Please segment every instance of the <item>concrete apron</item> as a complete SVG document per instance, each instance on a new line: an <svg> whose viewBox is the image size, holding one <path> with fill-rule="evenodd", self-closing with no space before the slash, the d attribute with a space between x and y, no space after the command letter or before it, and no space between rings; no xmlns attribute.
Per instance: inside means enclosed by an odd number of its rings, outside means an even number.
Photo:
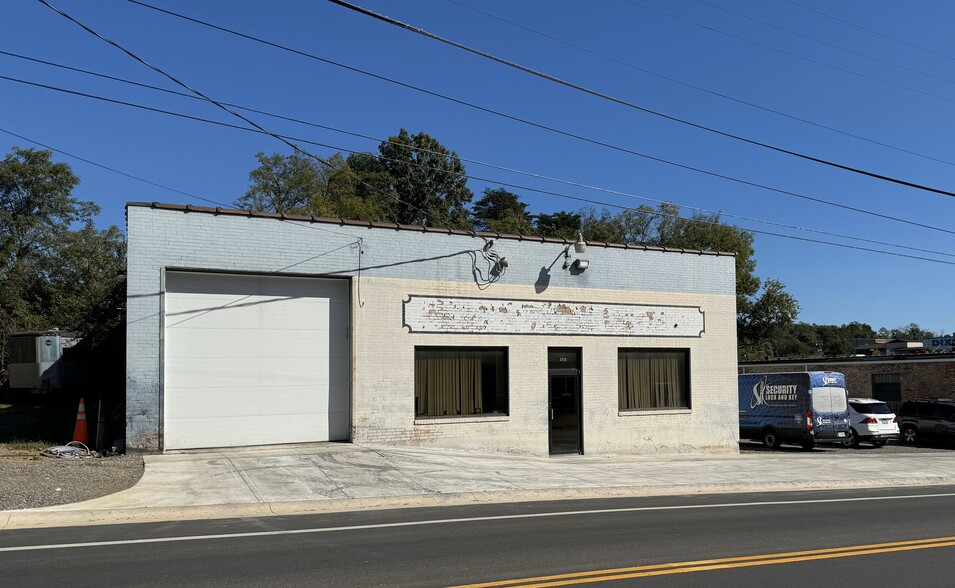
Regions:
<svg viewBox="0 0 955 588"><path fill-rule="evenodd" d="M145 456L145 476L133 488L94 500L53 507L0 512L0 529L274 516L313 513L508 502L719 493L955 485L955 459L947 453L904 454L813 454L793 453L732 455L622 456L599 457L585 456L535 457L462 453L436 450L373 447L331 443L179 452Z"/></svg>

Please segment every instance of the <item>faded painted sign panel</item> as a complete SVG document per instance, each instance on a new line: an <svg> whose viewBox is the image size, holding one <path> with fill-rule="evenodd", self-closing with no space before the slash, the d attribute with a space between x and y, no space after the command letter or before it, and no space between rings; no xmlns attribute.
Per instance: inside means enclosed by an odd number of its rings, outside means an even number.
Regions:
<svg viewBox="0 0 955 588"><path fill-rule="evenodd" d="M650 305L491 299L421 296L412 295L404 304L404 325L412 332L431 333L528 334L551 335L584 335L650 337L700 337L704 330L704 312L697 306L681 306Z"/></svg>

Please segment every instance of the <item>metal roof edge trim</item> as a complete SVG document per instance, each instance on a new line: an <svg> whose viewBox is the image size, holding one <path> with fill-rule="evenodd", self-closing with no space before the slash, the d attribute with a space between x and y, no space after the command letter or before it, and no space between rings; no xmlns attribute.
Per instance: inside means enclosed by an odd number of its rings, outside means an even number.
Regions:
<svg viewBox="0 0 955 588"><path fill-rule="evenodd" d="M416 225L408 225L390 222L382 222L318 217L311 215L296 215L284 213L272 213L214 207L160 203L160 202L132 202L126 202L126 208L137 207L192 213L260 218L362 227L370 229L382 229L401 230L500 239L571 245L576 241L569 239L552 238L533 235L505 234L483 231L473 231ZM590 241L586 245L607 248L637 249L648 251L737 257L733 252L671 248L637 244L624 244Z"/></svg>

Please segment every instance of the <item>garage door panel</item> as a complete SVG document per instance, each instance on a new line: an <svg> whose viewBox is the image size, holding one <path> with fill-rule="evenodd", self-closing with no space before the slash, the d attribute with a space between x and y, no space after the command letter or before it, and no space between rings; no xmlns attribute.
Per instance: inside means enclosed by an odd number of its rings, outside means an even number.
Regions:
<svg viewBox="0 0 955 588"><path fill-rule="evenodd" d="M348 427L338 424L344 415L330 415L336 424L329 426L328 420L305 424L292 424L283 416L264 416L235 418L224 424L215 419L205 418L180 419L166 426L164 432L166 443L174 447L185 448L199 448L274 444L273 435L276 430L283 430L283 443L301 443L314 441L316 431L320 436L332 438L345 438Z"/></svg>
<svg viewBox="0 0 955 588"><path fill-rule="evenodd" d="M333 440L346 439L349 433L349 384L350 374L348 282L342 280L167 272L165 303L164 446L168 449Z"/></svg>
<svg viewBox="0 0 955 588"><path fill-rule="evenodd" d="M281 366L271 366L267 369L256 371L251 367L238 368L230 372L217 374L214 380L208 378L207 370L196 360L191 360L192 365L187 367L178 367L174 372L167 370L165 384L167 390L188 390L199 391L213 389L225 390L231 388L266 388L296 386L302 385L303 377L296 371L281 369ZM311 384L318 389L319 383Z"/></svg>
<svg viewBox="0 0 955 588"><path fill-rule="evenodd" d="M271 358L279 358L287 357L298 363L303 359L316 358L320 361L328 357L333 346L339 358L343 352L340 347L347 345L347 337L341 336L331 338L327 332L321 336L306 336L298 337L288 332L276 332L262 333L260 337L252 330L232 331L229 336L212 342L214 346L208 349L210 342L207 336L183 333L167 333L167 358L187 358L194 357L227 358L239 356L259 356L266 355ZM219 366L209 366L214 369Z"/></svg>
<svg viewBox="0 0 955 588"><path fill-rule="evenodd" d="M274 387L252 387L240 388L236 387L203 389L182 389L182 393L189 395L188 402L173 403L167 407L166 419L195 418L227 419L251 415L287 415L295 418L306 415L325 415L330 409L326 391L316 391L311 387ZM222 397L229 397L229 401L223 402ZM337 406L338 412L347 407Z"/></svg>
<svg viewBox="0 0 955 588"><path fill-rule="evenodd" d="M313 301L299 301L292 303L288 301L272 299L263 299L251 304L240 307L224 305L216 307L203 302L202 306L180 309L167 307L166 328L188 330L217 329L229 330L253 327L274 330L325 330L329 328L330 310L327 304L317 304ZM342 329L344 325L339 324L337 328Z"/></svg>

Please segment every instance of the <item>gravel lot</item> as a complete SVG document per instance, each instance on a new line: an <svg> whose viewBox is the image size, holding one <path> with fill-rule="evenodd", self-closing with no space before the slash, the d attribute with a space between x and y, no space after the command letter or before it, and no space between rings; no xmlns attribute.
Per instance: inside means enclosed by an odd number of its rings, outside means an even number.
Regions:
<svg viewBox="0 0 955 588"><path fill-rule="evenodd" d="M144 471L143 457L137 455L120 455L102 458L72 459L41 457L37 447L23 447L19 444L0 444L0 510L33 508L78 502L114 493L129 488L138 482Z"/></svg>

